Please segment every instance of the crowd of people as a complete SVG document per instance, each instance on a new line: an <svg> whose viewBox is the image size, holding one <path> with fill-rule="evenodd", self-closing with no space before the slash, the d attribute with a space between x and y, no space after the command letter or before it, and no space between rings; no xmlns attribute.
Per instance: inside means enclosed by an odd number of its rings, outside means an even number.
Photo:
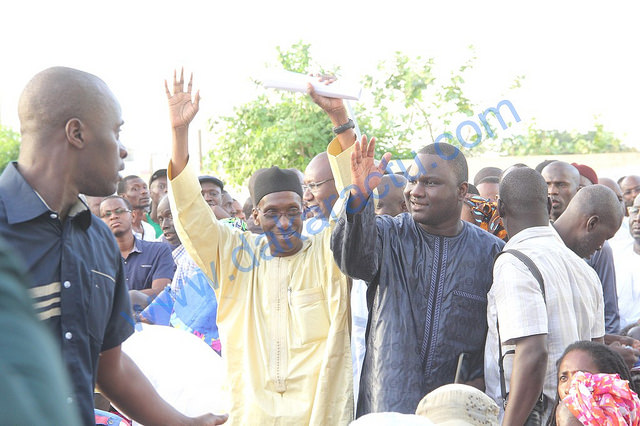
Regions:
<svg viewBox="0 0 640 426"><path fill-rule="evenodd" d="M281 163L246 176L249 198L241 204L219 178L196 173L189 160L188 127L198 111L200 98L182 72L166 85L172 138L169 167L157 170L147 180L135 175L120 177L127 151L119 139L122 116L117 100L102 79L75 69L57 67L41 71L26 85L19 103L22 139L20 157L0 175L0 234L9 249L1 245L2 291L13 304L3 312L8 338L22 354L0 349L0 361L16 398L1 402L20 424L47 413L60 424L97 424L94 388L107 400L106 410L144 424L314 424L437 424L456 420L465 424L617 424L640 425L640 268L640 176L604 178L587 165L548 160L533 168L519 163L504 170L486 165L471 181L464 153L448 143L429 144L419 151L403 173L390 173L390 154L376 155L374 138L358 137L341 99L320 96L309 85L309 95L333 125L334 139L300 171ZM195 335L222 357L231 403L228 412L189 418L164 401L121 347L139 322L176 328ZM12 329L16 309L32 320Z"/></svg>

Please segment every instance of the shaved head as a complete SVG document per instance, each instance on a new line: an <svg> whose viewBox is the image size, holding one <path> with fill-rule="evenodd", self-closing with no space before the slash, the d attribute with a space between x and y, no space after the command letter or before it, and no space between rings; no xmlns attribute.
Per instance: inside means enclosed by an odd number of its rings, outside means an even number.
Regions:
<svg viewBox="0 0 640 426"><path fill-rule="evenodd" d="M623 213L618 198L612 189L600 184L583 187L571 201L565 211L553 224L567 246L579 256L583 258L588 258L597 250L601 248L604 242L615 234L620 226L623 217Z"/></svg>
<svg viewBox="0 0 640 426"><path fill-rule="evenodd" d="M541 173L547 184L549 197L551 201L551 208L550 217L554 222L564 212L568 205L579 189L580 181L580 174L577 168L568 163L560 161L555 161L546 166Z"/></svg>
<svg viewBox="0 0 640 426"><path fill-rule="evenodd" d="M564 213L569 215L578 214L590 216L597 215L604 221L611 223L613 225L618 226L622 219L623 212L620 208L619 200L614 191L602 184L588 186L581 189L572 200Z"/></svg>
<svg viewBox="0 0 640 426"><path fill-rule="evenodd" d="M542 171L542 176L549 175L555 175L560 173L565 174L572 179L576 186L578 186L580 182L580 174L577 168L569 163L561 161L554 161L546 166Z"/></svg>
<svg viewBox="0 0 640 426"><path fill-rule="evenodd" d="M96 76L76 69L61 67L53 67L36 74L26 85L20 97L18 108L22 140L18 162L20 171L34 189L45 195L45 199L51 207L60 203L66 205L77 197L77 192L92 196L106 196L114 193L120 176L118 172L124 168L124 159L127 155L126 148L120 143L119 136L123 123L120 105L105 83ZM59 199L61 187L68 194L63 201Z"/></svg>
<svg viewBox="0 0 640 426"><path fill-rule="evenodd" d="M511 170L503 178L500 185L500 199L509 206L509 211L514 212L525 212L533 210L542 210L546 212L547 208L547 186L545 181L537 171L528 167L518 167Z"/></svg>
<svg viewBox="0 0 640 426"><path fill-rule="evenodd" d="M499 189L500 197L498 201L498 209L505 228L510 238L522 230L532 227L549 225L547 186L543 178L536 170L526 167L512 169L501 181Z"/></svg>
<svg viewBox="0 0 640 426"><path fill-rule="evenodd" d="M304 170L303 199L306 217L319 216L326 218L330 216L333 206L339 197L335 184L327 153L323 152L314 157Z"/></svg>
<svg viewBox="0 0 640 426"><path fill-rule="evenodd" d="M386 214L391 216L395 216L401 213L408 211L404 196L404 190L407 181L405 177L401 175L393 174L395 175L383 175L379 184L376 188L374 198L376 200L375 207L375 214L378 215Z"/></svg>
<svg viewBox="0 0 640 426"><path fill-rule="evenodd" d="M612 179L608 178L599 178L599 183L611 189L615 193L620 205L624 215L626 215L626 211L625 204L622 191L620 187L617 182Z"/></svg>
<svg viewBox="0 0 640 426"><path fill-rule="evenodd" d="M619 180L619 184L621 188L625 202L626 207L632 206L634 200L640 193L640 176L633 175L629 175Z"/></svg>
<svg viewBox="0 0 640 426"><path fill-rule="evenodd" d="M22 141L28 143L32 138L57 129L62 129L71 118L85 119L88 115L99 114L113 102L117 103L114 96L104 82L94 75L75 69L63 67L53 67L36 74L29 82L24 89L19 100L18 112L21 125Z"/></svg>

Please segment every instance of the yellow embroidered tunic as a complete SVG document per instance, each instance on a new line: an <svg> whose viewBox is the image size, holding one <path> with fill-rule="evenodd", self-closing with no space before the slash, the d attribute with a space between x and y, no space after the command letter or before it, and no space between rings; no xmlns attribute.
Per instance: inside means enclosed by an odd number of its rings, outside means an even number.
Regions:
<svg viewBox="0 0 640 426"><path fill-rule="evenodd" d="M201 269L212 279L218 302L217 320L228 377L232 404L228 424L245 425L346 425L353 417L352 367L349 332L349 291L346 278L335 263L329 246L333 220L320 232L307 238L298 254L285 257L271 257L267 238L220 225L201 195L199 181L188 165L177 177L169 167L170 193L175 227L185 248Z"/></svg>

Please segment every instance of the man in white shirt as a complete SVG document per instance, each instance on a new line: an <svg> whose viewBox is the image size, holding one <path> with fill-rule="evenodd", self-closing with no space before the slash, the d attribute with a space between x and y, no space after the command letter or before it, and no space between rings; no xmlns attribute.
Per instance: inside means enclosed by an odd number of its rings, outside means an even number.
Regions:
<svg viewBox="0 0 640 426"><path fill-rule="evenodd" d="M640 270L637 265L640 260L640 229L639 216L638 212L640 208L640 195L635 198L631 207L628 208L629 216L628 221L630 234L633 240L632 244L625 247L624 250L618 248L614 253L614 258L616 273L619 309L620 315L620 324L622 328L627 326L640 320Z"/></svg>
<svg viewBox="0 0 640 426"><path fill-rule="evenodd" d="M543 391L547 401L544 421L548 418L556 390L555 363L567 345L577 340L601 339L604 335L604 306L601 286L595 271L567 247L554 229L549 225L547 187L545 180L534 170L527 168L517 168L504 177L500 185L499 211L510 239L504 250L513 249L521 252L530 258L540 271L544 282L544 297L539 283L527 266L512 254L503 254L496 261L494 267L494 282L488 294L487 316L489 329L485 349L485 377L487 393L503 408L498 365L499 355L497 324L498 319L503 354L514 348L516 353L505 357L505 383L509 402L504 411L503 425L523 425Z"/></svg>

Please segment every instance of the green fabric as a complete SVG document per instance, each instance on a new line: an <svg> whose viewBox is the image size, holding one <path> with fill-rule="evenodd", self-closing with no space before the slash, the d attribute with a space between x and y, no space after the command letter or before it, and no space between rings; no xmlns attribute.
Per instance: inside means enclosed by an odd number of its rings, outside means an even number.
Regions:
<svg viewBox="0 0 640 426"><path fill-rule="evenodd" d="M151 225L152 225L155 230L155 234L156 238L158 238L163 234L162 229L160 225L153 221L151 217L149 212L148 211L145 215L146 221Z"/></svg>
<svg viewBox="0 0 640 426"><path fill-rule="evenodd" d="M26 290L29 285L20 263L10 252L4 241L0 240L0 375L0 396L1 424L28 424L81 425L75 402L68 403L68 398L74 395L61 356L60 351L49 332L37 318L32 306L32 302Z"/></svg>

